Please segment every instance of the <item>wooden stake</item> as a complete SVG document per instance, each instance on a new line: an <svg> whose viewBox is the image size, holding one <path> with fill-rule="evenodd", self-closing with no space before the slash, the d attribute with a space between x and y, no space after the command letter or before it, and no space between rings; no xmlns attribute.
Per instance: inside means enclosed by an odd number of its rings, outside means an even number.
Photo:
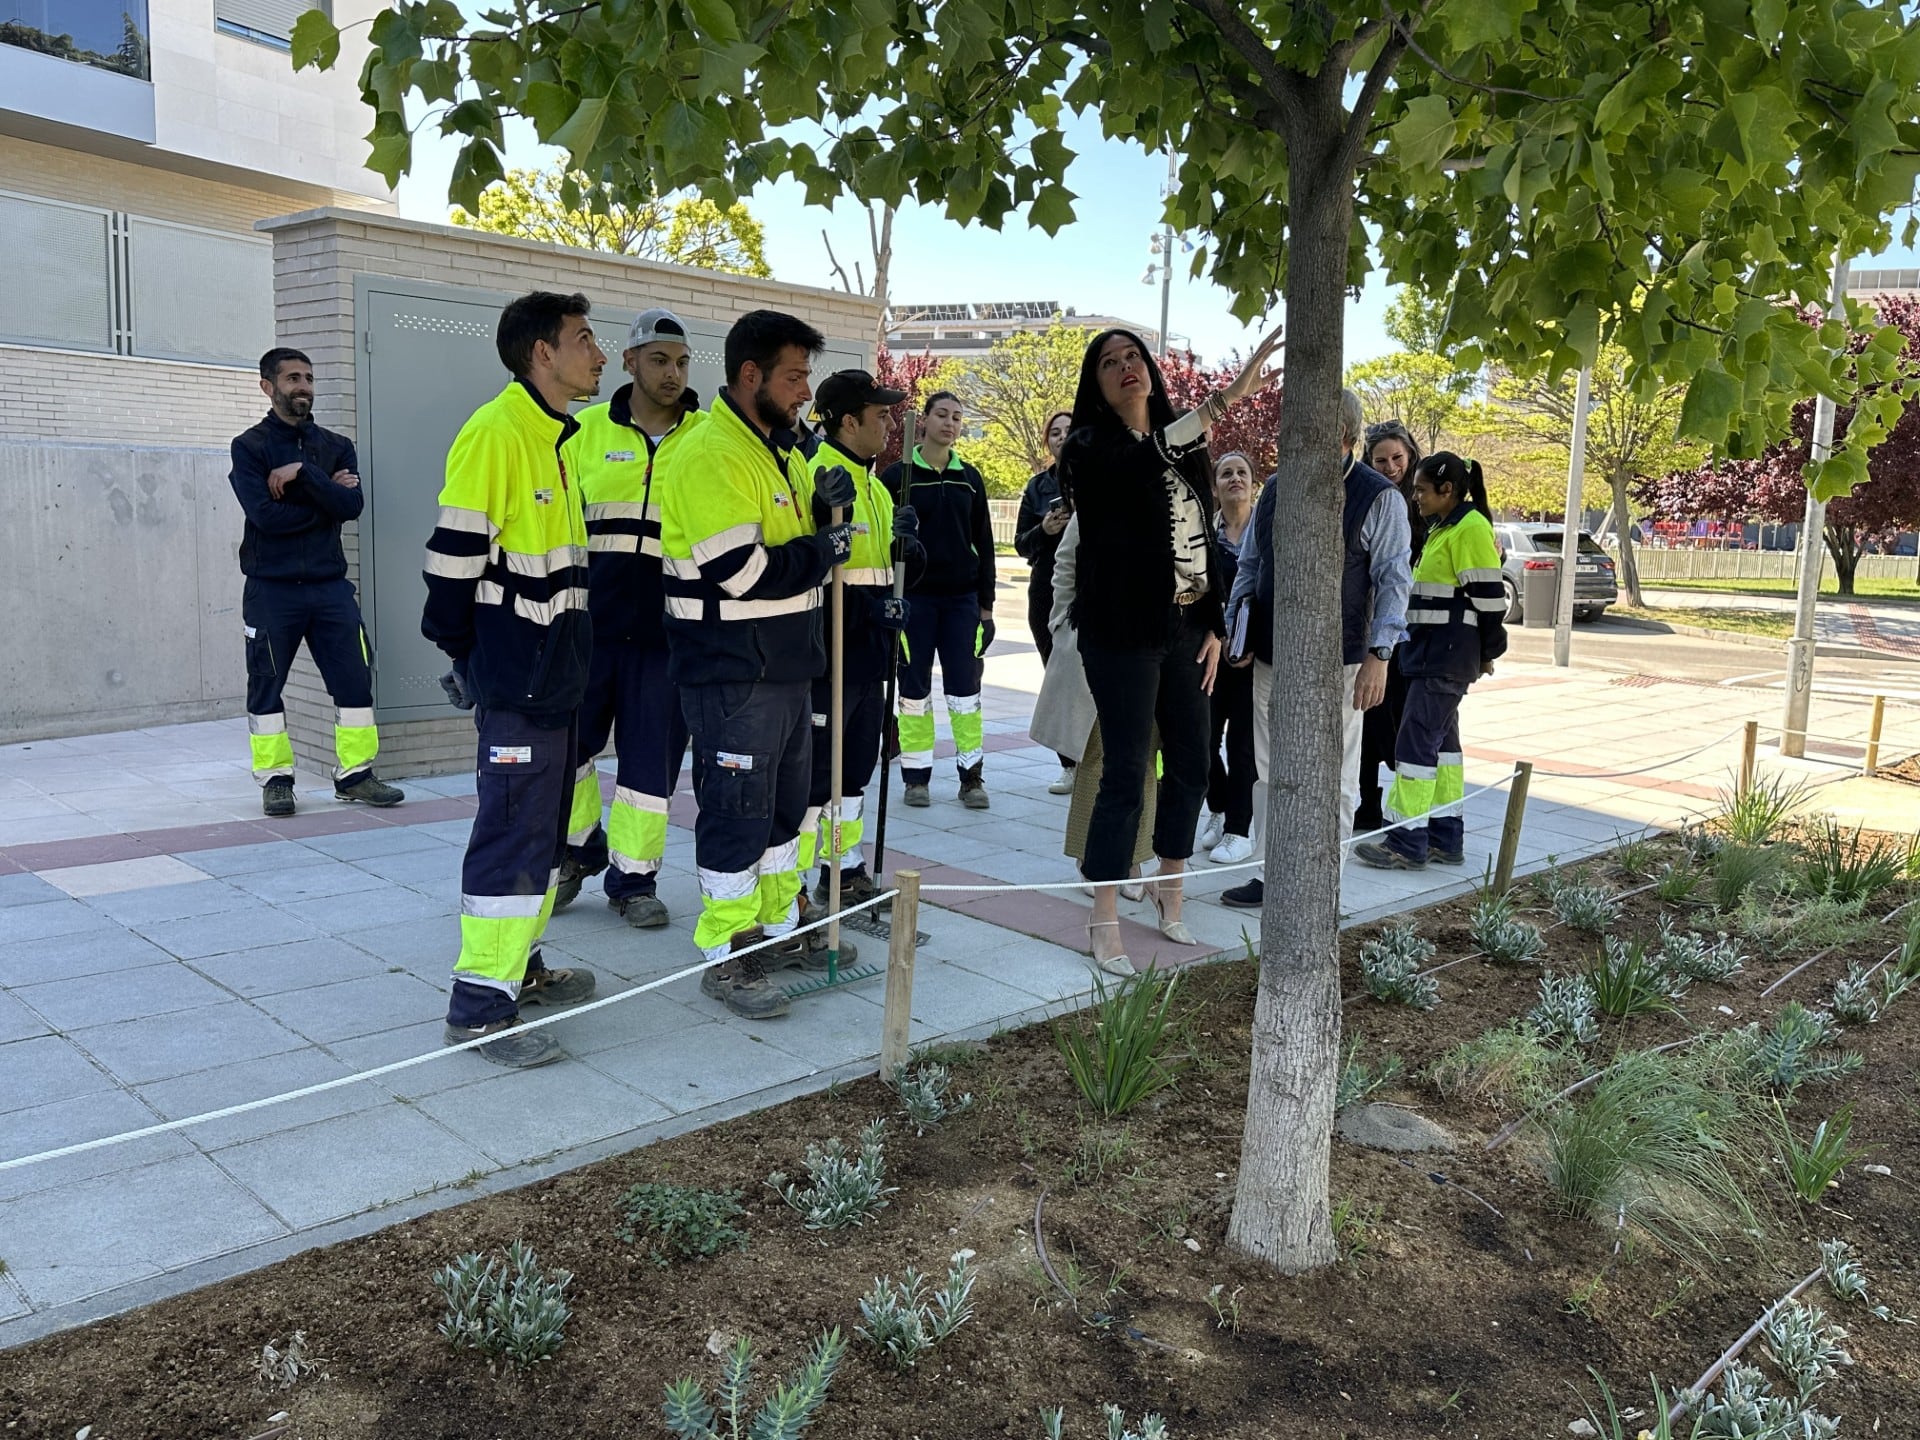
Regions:
<svg viewBox="0 0 1920 1440"><path fill-rule="evenodd" d="M1756 756L1759 726L1759 722L1750 720L1745 724L1742 745L1742 752L1737 784L1737 798L1744 798L1752 788L1756 778Z"/></svg>
<svg viewBox="0 0 1920 1440"><path fill-rule="evenodd" d="M831 597L831 639L829 740L830 746L830 800L825 829L826 843L824 859L829 872L828 983L837 982L840 947L841 868L839 862L843 776L844 699L845 589L843 561L833 566ZM845 523L848 511L837 506L831 511L833 525ZM801 875L801 884L804 889L808 877Z"/></svg>
<svg viewBox="0 0 1920 1440"><path fill-rule="evenodd" d="M1876 695L1874 699L1863 774L1871 776L1877 772L1884 714L1885 699L1883 695Z"/></svg>
<svg viewBox="0 0 1920 1440"><path fill-rule="evenodd" d="M1529 761L1519 761L1516 767L1517 772L1510 787L1494 882L1494 895L1503 895L1510 889L1533 766Z"/></svg>
<svg viewBox="0 0 1920 1440"><path fill-rule="evenodd" d="M890 1084L895 1070L908 1062L912 992L921 873L916 870L898 870L892 878L899 892L893 899L890 921L891 926L883 1014L883 1032L880 1056L880 1076Z"/></svg>

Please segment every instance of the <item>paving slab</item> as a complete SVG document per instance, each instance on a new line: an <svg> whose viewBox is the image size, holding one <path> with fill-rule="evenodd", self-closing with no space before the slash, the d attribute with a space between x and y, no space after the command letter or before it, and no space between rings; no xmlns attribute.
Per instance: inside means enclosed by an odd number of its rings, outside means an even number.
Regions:
<svg viewBox="0 0 1920 1440"><path fill-rule="evenodd" d="M362 978L262 995L253 1003L299 1036L325 1045L421 1022L446 1015L446 993L411 974L384 972Z"/></svg>
<svg viewBox="0 0 1920 1440"><path fill-rule="evenodd" d="M317 1046L260 1059L241 1061L135 1087L134 1094L161 1119L174 1120L207 1113L351 1075L354 1069ZM392 1094L373 1081L363 1081L277 1105L184 1128L176 1133L198 1148L209 1151L387 1103Z"/></svg>
<svg viewBox="0 0 1920 1440"><path fill-rule="evenodd" d="M23 873L0 875L0 910L46 903L66 898L63 893L35 873Z"/></svg>
<svg viewBox="0 0 1920 1440"><path fill-rule="evenodd" d="M334 860L317 852L308 851L308 862L295 865L251 872L231 877L228 883L266 903L278 906L301 901L330 898L382 887L382 879L354 865Z"/></svg>
<svg viewBox="0 0 1920 1440"><path fill-rule="evenodd" d="M95 910L122 925L149 923L229 912L255 906L258 902L251 896L220 879L202 876L194 881L95 895L88 902Z"/></svg>
<svg viewBox="0 0 1920 1440"><path fill-rule="evenodd" d="M495 1168L487 1154L455 1136L410 1105L394 1099L377 1106L275 1133L218 1150L215 1156L223 1170L291 1228L305 1228L401 1200Z"/></svg>
<svg viewBox="0 0 1920 1440"><path fill-rule="evenodd" d="M140 976L138 984L129 984L124 975L111 973L75 978L66 978L15 988L9 993L41 1016L56 1030L77 1032L92 1027L217 1004L232 999L231 993L177 961Z"/></svg>
<svg viewBox="0 0 1920 1440"><path fill-rule="evenodd" d="M66 1098L5 1115L5 1152L0 1159L18 1158L146 1128L166 1119L132 1093L115 1087ZM195 1146L180 1134L165 1133L14 1169L0 1170L0 1197L16 1197L195 1153ZM0 1235L0 1258L6 1258L6 1236Z"/></svg>
<svg viewBox="0 0 1920 1440"><path fill-rule="evenodd" d="M430 896L406 887L376 880L373 887L316 899L282 902L276 907L280 913L311 926L316 932L327 933L349 926L357 930L443 916L449 908L449 893L457 899L457 885L444 894Z"/></svg>
<svg viewBox="0 0 1920 1440"><path fill-rule="evenodd" d="M133 925L132 929L175 957L187 961L270 944L290 944L319 938L320 932L297 919L264 905L246 913L244 923L237 923L227 915L213 915Z"/></svg>
<svg viewBox="0 0 1920 1440"><path fill-rule="evenodd" d="M0 949L88 931L105 932L113 928L110 922L96 910L76 899L65 898L15 906L0 911Z"/></svg>
<svg viewBox="0 0 1920 1440"><path fill-rule="evenodd" d="M0 1114L11 1114L91 1092L116 1089L113 1077L91 1061L86 1053L68 1037L47 1035L0 1043ZM6 1159L33 1152L15 1147L10 1134L0 1145Z"/></svg>
<svg viewBox="0 0 1920 1440"><path fill-rule="evenodd" d="M119 1080L129 1086L191 1073L218 1065L297 1050L306 1043L300 1035L284 1027L250 1003L236 999L164 1015L151 1016L71 1032L68 1038Z"/></svg>
<svg viewBox="0 0 1920 1440"><path fill-rule="evenodd" d="M157 886L184 884L203 879L206 873L171 855L153 855L140 858L42 871L40 876L55 887L76 898L107 895Z"/></svg>
<svg viewBox="0 0 1920 1440"><path fill-rule="evenodd" d="M82 931L17 945L0 945L0 987L28 985L53 978L78 977L172 963L173 956L134 932L113 926L102 925Z"/></svg>
<svg viewBox="0 0 1920 1440"><path fill-rule="evenodd" d="M772 1041L722 1025L717 1020L651 1038L643 1045L615 1048L579 1058L579 1062L655 1099L675 1114L734 1099L812 1073L819 1067L788 1052ZM780 1021L766 1022L770 1036Z"/></svg>
<svg viewBox="0 0 1920 1440"><path fill-rule="evenodd" d="M8 1273L36 1310L77 1300L285 1233L287 1227L207 1157L196 1154L92 1178L72 1185L0 1201L0 1235L6 1235Z"/></svg>
<svg viewBox="0 0 1920 1440"><path fill-rule="evenodd" d="M499 1073L474 1083L436 1092L415 1102L417 1109L500 1165L520 1164L632 1131L669 1117L670 1111L656 1100L590 1067L556 1064L525 1073Z"/></svg>
<svg viewBox="0 0 1920 1440"><path fill-rule="evenodd" d="M50 1033L50 1027L46 1021L11 993L0 990L0 1044Z"/></svg>
<svg viewBox="0 0 1920 1440"><path fill-rule="evenodd" d="M292 944L229 952L189 962L192 968L238 996L250 998L388 973L392 967L359 948L338 939L326 938Z"/></svg>

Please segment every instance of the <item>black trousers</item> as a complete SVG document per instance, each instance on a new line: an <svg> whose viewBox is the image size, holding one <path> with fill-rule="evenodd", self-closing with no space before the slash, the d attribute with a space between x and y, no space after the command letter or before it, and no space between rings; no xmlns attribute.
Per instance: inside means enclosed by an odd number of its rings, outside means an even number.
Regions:
<svg viewBox="0 0 1920 1440"><path fill-rule="evenodd" d="M1217 670L1211 702L1210 766L1206 801L1208 809L1223 817L1226 834L1244 837L1250 834L1253 809L1253 793L1256 777L1252 675L1252 667L1231 668L1222 661Z"/></svg>
<svg viewBox="0 0 1920 1440"><path fill-rule="evenodd" d="M1397 652L1389 666L1383 703L1364 712L1359 782L1360 800L1355 817L1355 831L1378 830L1384 823L1382 807L1385 794L1379 778L1380 765L1395 767L1395 745L1405 711L1410 681L1400 671Z"/></svg>
<svg viewBox="0 0 1920 1440"><path fill-rule="evenodd" d="M1189 858L1208 777L1209 697L1200 689L1203 673L1198 657L1206 634L1186 607L1172 606L1165 643L1149 647L1110 649L1082 641L1081 658L1105 743L1104 769L1093 809L1082 873L1093 882L1128 878L1140 818L1143 785L1153 763L1153 730L1158 723L1163 766L1158 791L1152 849L1163 860Z"/></svg>

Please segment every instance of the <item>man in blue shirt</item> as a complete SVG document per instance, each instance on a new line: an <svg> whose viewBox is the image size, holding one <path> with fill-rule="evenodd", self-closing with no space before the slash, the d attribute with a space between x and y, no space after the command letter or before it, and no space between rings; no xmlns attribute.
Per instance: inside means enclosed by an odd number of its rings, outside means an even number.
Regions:
<svg viewBox="0 0 1920 1440"><path fill-rule="evenodd" d="M1410 525L1404 500L1393 484L1354 455L1364 430L1361 400L1352 390L1343 390L1341 400L1344 495L1342 526L1344 543L1340 579L1343 662L1342 751L1340 828L1344 863L1360 793L1360 759L1364 713L1383 701L1392 649L1406 637L1405 617L1412 586ZM1280 487L1272 475L1257 502L1228 605L1229 635L1241 634L1240 617L1245 610L1244 651L1228 656L1230 665L1253 665L1255 760L1262 781L1270 774L1274 562L1272 541ZM1238 908L1259 908L1264 902L1264 882L1257 876L1222 893L1222 903Z"/></svg>

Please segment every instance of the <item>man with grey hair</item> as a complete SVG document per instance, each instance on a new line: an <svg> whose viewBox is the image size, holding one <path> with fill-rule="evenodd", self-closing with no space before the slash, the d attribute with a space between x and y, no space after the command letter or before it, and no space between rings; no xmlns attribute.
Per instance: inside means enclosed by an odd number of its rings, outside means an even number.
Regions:
<svg viewBox="0 0 1920 1440"><path fill-rule="evenodd" d="M1340 396L1341 442L1344 469L1343 554L1339 575L1343 673L1342 746L1340 825L1343 864L1359 798L1360 759L1364 712L1383 701L1392 649L1406 636L1405 615L1411 590L1410 527L1405 503L1393 483L1360 461L1355 453L1365 430L1359 395L1347 388ZM1239 637L1243 612L1245 642L1239 653L1229 653L1228 664L1253 666L1255 761L1261 781L1269 777L1274 577L1273 534L1280 487L1271 475L1257 503L1228 606L1228 635ZM1264 902L1264 882L1257 876L1222 893L1222 903L1239 908L1259 908Z"/></svg>

